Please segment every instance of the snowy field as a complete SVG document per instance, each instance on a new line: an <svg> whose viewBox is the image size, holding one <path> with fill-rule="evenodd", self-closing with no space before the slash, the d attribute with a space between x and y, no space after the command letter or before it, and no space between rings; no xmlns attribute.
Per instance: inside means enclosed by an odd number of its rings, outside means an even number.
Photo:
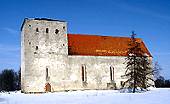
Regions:
<svg viewBox="0 0 170 104"><path fill-rule="evenodd" d="M18 92L4 93L0 93L0 104L170 104L170 88L168 89L169 88L162 89L154 88L149 91L142 93L120 93L119 91L115 90L95 90L81 91L63 92L48 93L40 94L25 94Z"/></svg>

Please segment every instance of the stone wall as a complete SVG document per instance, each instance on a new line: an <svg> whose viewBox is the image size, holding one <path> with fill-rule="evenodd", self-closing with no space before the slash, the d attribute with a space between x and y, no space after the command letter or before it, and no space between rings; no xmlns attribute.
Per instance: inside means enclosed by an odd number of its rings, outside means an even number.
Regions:
<svg viewBox="0 0 170 104"><path fill-rule="evenodd" d="M110 67L113 67L114 69L114 79L117 88L121 88L121 84L120 86L121 81L125 81L125 79L122 79L121 75L124 75L125 69L125 64L123 64L125 61L125 57L113 56L69 56L69 74L71 80L73 81L71 85L73 87L70 89L107 89L107 84L110 83L111 83L110 74ZM82 66L84 66L86 67L87 77L87 86L83 86L82 77Z"/></svg>

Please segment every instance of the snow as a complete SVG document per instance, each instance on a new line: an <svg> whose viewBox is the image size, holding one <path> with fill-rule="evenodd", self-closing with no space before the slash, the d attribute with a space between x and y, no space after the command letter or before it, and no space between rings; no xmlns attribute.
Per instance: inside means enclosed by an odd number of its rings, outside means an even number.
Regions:
<svg viewBox="0 0 170 104"><path fill-rule="evenodd" d="M167 88L152 88L151 90L146 92L140 93L120 93L120 91L118 90L94 90L78 91L60 92L51 93L35 94L24 94L19 92L1 93L0 94L0 104L170 104L170 87L169 89Z"/></svg>

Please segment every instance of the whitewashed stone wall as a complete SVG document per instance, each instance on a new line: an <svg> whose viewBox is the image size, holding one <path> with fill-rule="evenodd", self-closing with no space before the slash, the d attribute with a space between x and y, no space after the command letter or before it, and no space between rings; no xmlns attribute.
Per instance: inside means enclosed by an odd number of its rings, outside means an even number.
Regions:
<svg viewBox="0 0 170 104"><path fill-rule="evenodd" d="M121 88L120 82L123 81L127 80L126 79L122 79L122 77L120 76L124 75L125 69L126 64L122 64L125 62L125 57L113 56L69 56L69 62L70 78L73 81L71 85L73 87L70 89L107 89L107 83L111 83L110 74L110 67L112 66L114 69L114 77L116 85L117 88ZM86 66L87 76L87 87L83 87L82 80L82 65L84 65Z"/></svg>
<svg viewBox="0 0 170 104"><path fill-rule="evenodd" d="M67 69L63 70L60 65L56 66L58 68L50 70L52 71L51 76L56 76L54 77L50 77L50 83L52 87L52 91L56 91L73 90L95 89L108 89L107 84L107 83L111 83L110 76L110 66L113 66L114 68L114 76L117 88L121 88L120 82L123 81L127 80L126 79L122 79L121 75L124 75L125 69L125 64L123 64L125 61L125 57L119 57L115 56L111 57L97 56L68 56L67 65L66 63ZM82 65L84 65L86 66L87 76L87 86L83 86L82 75Z"/></svg>

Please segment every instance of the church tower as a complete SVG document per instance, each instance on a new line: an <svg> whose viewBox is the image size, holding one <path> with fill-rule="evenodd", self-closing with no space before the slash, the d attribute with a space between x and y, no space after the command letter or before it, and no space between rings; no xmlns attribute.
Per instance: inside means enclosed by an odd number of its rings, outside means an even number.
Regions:
<svg viewBox="0 0 170 104"><path fill-rule="evenodd" d="M68 50L67 29L67 23L64 21L55 20L43 18L27 19L29 18L25 19L21 28L21 90L24 92L40 92L49 91L53 90L53 86L57 86L61 80L64 80L65 76L64 77L67 68L68 58Z"/></svg>

